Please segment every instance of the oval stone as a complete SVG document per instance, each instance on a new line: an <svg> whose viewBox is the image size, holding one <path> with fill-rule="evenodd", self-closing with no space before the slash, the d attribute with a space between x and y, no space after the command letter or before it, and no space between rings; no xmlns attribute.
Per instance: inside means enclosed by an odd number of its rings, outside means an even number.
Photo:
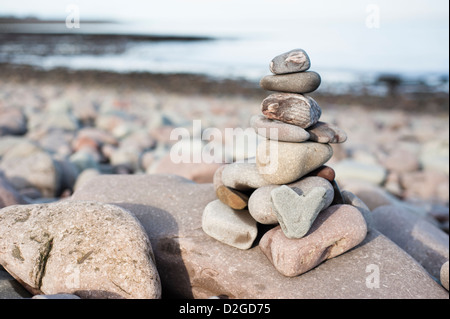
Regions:
<svg viewBox="0 0 450 319"><path fill-rule="evenodd" d="M220 200L216 200L211 202L205 207L202 218L202 228L205 233L217 240L228 245L241 249L249 249L252 245L257 235L257 226L256 222L246 210L236 211L224 204Z"/></svg>
<svg viewBox="0 0 450 319"><path fill-rule="evenodd" d="M253 115L250 120L250 124L255 130L257 134L264 137L269 139L287 142L302 142L306 141L310 138L310 134L304 129L298 126L285 123L275 120L269 119L262 115Z"/></svg>
<svg viewBox="0 0 450 319"><path fill-rule="evenodd" d="M264 186L272 184L265 179L259 174L258 169L255 163L242 163L236 162L226 165L222 172L222 181L225 186L238 190L242 191L246 191L258 188Z"/></svg>
<svg viewBox="0 0 450 319"><path fill-rule="evenodd" d="M279 185L291 183L326 163L333 156L333 150L330 145L310 142L300 143L291 143L266 140L261 143L258 147L256 160L256 164L260 175L266 181L270 184L275 184Z"/></svg>
<svg viewBox="0 0 450 319"><path fill-rule="evenodd" d="M261 87L266 90L273 91L295 93L300 93L300 94L313 92L318 89L321 83L321 78L319 74L312 71L296 73L281 75L268 75L261 79L260 84Z"/></svg>
<svg viewBox="0 0 450 319"><path fill-rule="evenodd" d="M318 122L322 112L322 110L313 98L299 94L289 93L274 93L262 101L262 112L267 118L280 121L286 123L299 126L306 129Z"/></svg>
<svg viewBox="0 0 450 319"><path fill-rule="evenodd" d="M354 247L363 241L367 233L367 226L363 217L357 208L349 205L333 205L320 213L305 237L298 239L290 239L285 236L279 225L263 235L258 246L278 271L285 276L292 277L300 275L317 266L324 261L340 255Z"/></svg>
<svg viewBox="0 0 450 319"><path fill-rule="evenodd" d="M310 135L310 140L321 143L344 143L347 139L347 134L343 130L332 124L319 121L319 122L308 128L308 131Z"/></svg>
<svg viewBox="0 0 450 319"><path fill-rule="evenodd" d="M274 74L284 74L296 72L302 72L308 70L310 67L310 59L308 55L305 50L301 49L295 49L288 52L279 55L272 59L270 66L270 71Z"/></svg>

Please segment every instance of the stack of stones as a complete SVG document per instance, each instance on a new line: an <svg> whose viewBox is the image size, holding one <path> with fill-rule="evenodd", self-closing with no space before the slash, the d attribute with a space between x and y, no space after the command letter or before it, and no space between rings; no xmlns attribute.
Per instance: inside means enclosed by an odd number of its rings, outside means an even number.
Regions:
<svg viewBox="0 0 450 319"><path fill-rule="evenodd" d="M236 162L222 166L215 172L214 185L218 199L205 206L201 227L210 236L221 242L240 249L251 249L260 230L266 229L263 225L273 225L264 233L259 242L259 247L279 272L286 276L296 276L313 268L325 260L339 255L361 243L367 234L365 215L369 212L367 206L350 192L340 191L335 179L335 171L324 164L334 155L330 143L344 143L347 138L346 133L334 125L319 121L322 111L314 99L304 94L315 91L321 83L320 74L308 70L310 66L310 60L305 50L297 49L275 57L270 64L271 75L264 77L259 84L266 90L277 91L262 101L262 115L253 116L250 121L257 134L267 138L258 145L255 162Z"/></svg>

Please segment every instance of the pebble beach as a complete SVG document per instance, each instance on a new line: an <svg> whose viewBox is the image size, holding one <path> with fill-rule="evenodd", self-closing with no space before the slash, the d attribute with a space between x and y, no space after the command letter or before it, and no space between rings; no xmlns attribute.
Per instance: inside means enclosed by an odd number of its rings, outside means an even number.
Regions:
<svg viewBox="0 0 450 319"><path fill-rule="evenodd" d="M257 84L245 81L213 79L199 75L127 74L59 69L47 71L24 66L1 64L0 69L0 262L0 298L43 298L61 294L61 298L269 298L385 298L448 298L449 220L449 132L448 99L434 98L419 102L401 98L364 96L335 96L320 91L320 75L307 68L300 71L277 71ZM226 135L226 128L249 128L268 125L275 119L281 128L289 120L270 117L266 99L276 93L291 94L292 90L312 97L322 111L316 111L314 123L294 123L297 131L289 131L286 143L326 145L328 154L316 163L307 173L279 180L281 172L265 183L240 189L253 168L246 168L225 182L228 167L257 156L258 140L251 140L245 149L234 149L227 139L214 141L224 152L226 162L174 163L169 155L177 141L170 137L174 129L185 128L193 137L191 153L212 142L208 140L194 141L196 134L212 127ZM284 203L314 203L316 207L307 228L290 224L292 208ZM233 215L248 206L248 220L238 213L237 233L223 239L223 231L216 226L230 218L209 216L222 208ZM251 211L261 211L272 202L279 215L254 217ZM322 140L319 118L321 125L334 128L332 138ZM305 199L291 191L293 181L305 192ZM380 281L372 280L370 268L382 269ZM309 182L300 178L318 167L323 171L309 176ZM262 189L274 184L281 185L276 191ZM316 253L308 255L304 247L314 247ZM309 84L300 88L290 86L296 82ZM240 231L252 233L244 240ZM192 123L201 120L201 129ZM257 192L259 197L252 201L251 196Z"/></svg>

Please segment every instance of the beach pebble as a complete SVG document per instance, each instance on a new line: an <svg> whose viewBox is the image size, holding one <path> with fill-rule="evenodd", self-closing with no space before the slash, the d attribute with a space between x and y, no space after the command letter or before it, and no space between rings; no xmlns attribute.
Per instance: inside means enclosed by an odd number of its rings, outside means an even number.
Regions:
<svg viewBox="0 0 450 319"><path fill-rule="evenodd" d="M281 75L269 75L262 78L260 82L260 85L263 89L271 91L294 93L298 93L303 94L312 92L318 89L321 83L321 78L319 74L315 72L310 71L306 72L296 73Z"/></svg>
<svg viewBox="0 0 450 319"><path fill-rule="evenodd" d="M278 224L278 219L276 214L273 209L271 194L271 192L280 185L269 185L256 189L250 196L248 204L248 209L253 218L258 222L262 224ZM320 187L326 189L326 195L325 199L326 201L324 207L328 207L334 199L334 192L330 183L326 180L320 177L312 176L308 176L287 185L300 196L309 193L313 188Z"/></svg>
<svg viewBox="0 0 450 319"><path fill-rule="evenodd" d="M367 233L367 227L364 219L359 210L352 206L348 205L333 205L321 212L305 237L298 239L290 239L285 236L280 226L275 227L264 234L260 241L259 246L268 259L281 274L288 277L293 277L302 274L315 267L324 261L340 255L354 247L363 241Z"/></svg>
<svg viewBox="0 0 450 319"><path fill-rule="evenodd" d="M443 287L445 287L448 291L449 289L449 261L446 261L442 266L440 272L440 281Z"/></svg>
<svg viewBox="0 0 450 319"><path fill-rule="evenodd" d="M434 278L438 279L440 275L440 268L444 262L449 259L449 236L437 227L426 220L410 212L399 206L393 205L379 207L372 211L373 227L390 239L420 263Z"/></svg>
<svg viewBox="0 0 450 319"><path fill-rule="evenodd" d="M80 172L86 169L98 169L101 157L97 150L96 150L89 148L84 148L74 153L69 157L69 161L77 167Z"/></svg>
<svg viewBox="0 0 450 319"><path fill-rule="evenodd" d="M226 244L243 250L248 249L252 246L253 242L256 238L257 234L257 226L256 222L246 210L236 211L224 204L219 200L215 200L207 205L204 210L202 220L202 228L205 233L219 241Z"/></svg>
<svg viewBox="0 0 450 319"><path fill-rule="evenodd" d="M93 202L67 200L49 204L24 205L7 207L0 210L0 260L3 267L21 281L28 290L34 294L70 294L75 293L82 298L141 298L152 299L161 297L161 286L151 246L148 237L138 220L128 211L117 206Z"/></svg>
<svg viewBox="0 0 450 319"><path fill-rule="evenodd" d="M322 112L320 107L313 98L299 94L287 93L273 93L262 101L262 113L269 119L278 120L285 123L299 126L305 129L313 125L318 122Z"/></svg>
<svg viewBox="0 0 450 319"><path fill-rule="evenodd" d="M279 55L272 59L270 66L270 71L274 74L284 74L298 72L302 72L308 70L310 67L310 60L308 55L305 50L301 49L295 49L288 52Z"/></svg>
<svg viewBox="0 0 450 319"><path fill-rule="evenodd" d="M235 162L230 164L225 165L225 167L222 172L222 181L225 186L238 190L245 191L256 189L263 186L272 184L264 178L259 174L257 165L254 163Z"/></svg>
<svg viewBox="0 0 450 319"><path fill-rule="evenodd" d="M395 205L400 201L394 196L381 187L368 182L354 181L349 182L344 184L343 188L348 191L352 193L363 201L369 209L371 212L378 207L386 205Z"/></svg>
<svg viewBox="0 0 450 319"><path fill-rule="evenodd" d="M22 111L22 110L15 108L3 108L2 109L0 105L0 136L11 135L24 135L27 131L27 121L26 117Z"/></svg>
<svg viewBox="0 0 450 319"><path fill-rule="evenodd" d="M40 191L44 197L55 197L60 188L60 171L51 156L34 143L26 141L15 145L4 155L0 163L0 171L3 171L4 175L16 190L20 190L25 188L34 187Z"/></svg>
<svg viewBox="0 0 450 319"><path fill-rule="evenodd" d="M281 228L286 237L291 238L302 238L308 231L319 213L325 206L326 189L322 187L317 187L305 194L300 195L286 185L283 185L271 191L271 195L273 206L273 210L277 216Z"/></svg>
<svg viewBox="0 0 450 319"><path fill-rule="evenodd" d="M391 151L387 156L382 158L381 162L386 169L396 172L400 173L411 172L416 171L420 169L420 164L418 156L412 152L408 150L400 148L396 148Z"/></svg>
<svg viewBox="0 0 450 319"><path fill-rule="evenodd" d="M223 185L221 187L220 185L216 191L216 194L219 200L223 203L232 208L236 210L241 210L246 208L248 204L249 198L249 196L241 192L234 190Z"/></svg>
<svg viewBox="0 0 450 319"><path fill-rule="evenodd" d="M263 179L270 184L287 184L295 181L326 163L332 157L333 153L332 149L330 145L310 142L300 143L291 143L266 140L259 145L256 160L258 170Z"/></svg>
<svg viewBox="0 0 450 319"><path fill-rule="evenodd" d="M400 180L401 185L404 189L403 195L407 198L414 198L437 201L444 204L449 202L449 175L441 172L433 171L416 171L402 174Z"/></svg>
<svg viewBox="0 0 450 319"><path fill-rule="evenodd" d="M319 121L315 124L307 129L307 130L310 135L310 140L315 142L324 143L344 143L347 139L347 134L343 130L332 124Z"/></svg>
<svg viewBox="0 0 450 319"><path fill-rule="evenodd" d="M347 190L346 190L341 191L341 192L344 204L347 204L355 207L360 211L364 218L366 222L369 231L372 226L372 217L370 209L367 206L361 199L351 192Z"/></svg>
<svg viewBox="0 0 450 319"><path fill-rule="evenodd" d="M251 117L250 122L251 127L253 127L258 135L265 137L269 139L287 142L302 142L306 141L310 138L310 134L304 129L298 126L285 123L275 120L268 119L262 115L255 115Z"/></svg>
<svg viewBox="0 0 450 319"><path fill-rule="evenodd" d="M335 172L331 167L324 165L323 165L309 173L308 172L308 176L315 176L323 178L331 182L335 179Z"/></svg>
<svg viewBox="0 0 450 319"><path fill-rule="evenodd" d="M369 182L376 185L381 185L385 181L387 174L386 169L382 166L378 164L370 164L357 161L350 159L346 159L337 163L332 165L332 166L336 173L336 178L338 181L355 180Z"/></svg>
<svg viewBox="0 0 450 319"><path fill-rule="evenodd" d="M14 188L7 179L2 176L1 171L0 173L0 209L7 206L24 204L28 203L26 201L19 192L15 189Z"/></svg>
<svg viewBox="0 0 450 319"><path fill-rule="evenodd" d="M449 173L449 142L448 138L445 140L431 140L424 144L421 150L419 159L422 166L425 170L430 171L442 172L448 175Z"/></svg>

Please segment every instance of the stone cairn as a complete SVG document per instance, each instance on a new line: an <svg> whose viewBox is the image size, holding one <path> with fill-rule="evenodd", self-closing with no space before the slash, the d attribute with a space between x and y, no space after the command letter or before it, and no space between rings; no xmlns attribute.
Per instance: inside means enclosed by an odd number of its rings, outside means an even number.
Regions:
<svg viewBox="0 0 450 319"><path fill-rule="evenodd" d="M310 58L304 50L296 49L275 57L270 64L271 75L264 77L260 83L262 88L275 92L262 101L262 115L254 115L249 122L258 134L267 138L258 145L255 162L236 162L219 167L214 176L214 185L218 199L208 204L205 208L202 219L202 227L205 233L221 242L243 250L252 248L260 230L265 229L262 224L272 228L264 233L259 241L259 247L278 271L285 276L297 276L315 267L325 260L340 255L362 242L366 236L368 227L366 221L370 213L366 205L352 193L340 190L335 180L335 172L331 167L324 165L333 155L332 143L344 143L347 138L346 133L332 124L319 121L322 111L314 99L304 94L315 91L321 83L321 76L310 70Z"/></svg>

